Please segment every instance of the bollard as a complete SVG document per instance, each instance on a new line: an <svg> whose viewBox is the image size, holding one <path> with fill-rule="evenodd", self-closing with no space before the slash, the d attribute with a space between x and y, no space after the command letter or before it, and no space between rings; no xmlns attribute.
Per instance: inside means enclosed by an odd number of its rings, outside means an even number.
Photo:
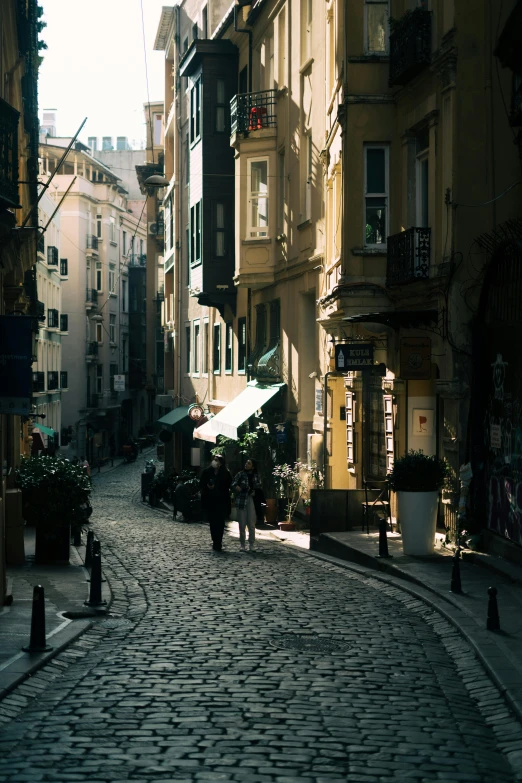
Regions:
<svg viewBox="0 0 522 783"><path fill-rule="evenodd" d="M457 549L454 554L452 571L451 580L450 592L460 594L462 594L461 580L460 573L460 551L461 550Z"/></svg>
<svg viewBox="0 0 522 783"><path fill-rule="evenodd" d="M29 645L22 648L24 652L33 653L37 653L52 650L52 647L46 644L45 617L44 588L39 585L34 587L33 594L30 640Z"/></svg>
<svg viewBox="0 0 522 783"><path fill-rule="evenodd" d="M102 606L106 605L106 601L102 600L102 583L101 560L101 553L94 553L92 559L91 576L90 585L89 600L85 602L85 605L93 607Z"/></svg>
<svg viewBox="0 0 522 783"><path fill-rule="evenodd" d="M497 598L497 589L489 586L488 591L489 598L488 602L487 621L487 630L500 630L500 626L498 609Z"/></svg>
<svg viewBox="0 0 522 783"><path fill-rule="evenodd" d="M92 557L93 557L97 554L101 556L101 542L97 539L93 539L92 548ZM91 568L91 578L90 578L85 581L90 582L92 578L92 565ZM106 580L102 578L100 582L106 582Z"/></svg>
<svg viewBox="0 0 522 783"><path fill-rule="evenodd" d="M393 557L388 553L387 532L387 519L380 517L379 520L379 558L386 558Z"/></svg>
<svg viewBox="0 0 522 783"><path fill-rule="evenodd" d="M84 565L86 568L90 568L92 564L93 545L94 537L94 532L90 529L87 534L86 549Z"/></svg>

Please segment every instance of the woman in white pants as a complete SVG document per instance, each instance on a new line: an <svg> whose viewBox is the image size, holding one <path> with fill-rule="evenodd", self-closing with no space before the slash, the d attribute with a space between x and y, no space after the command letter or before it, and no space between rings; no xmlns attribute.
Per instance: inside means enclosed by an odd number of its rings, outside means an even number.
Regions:
<svg viewBox="0 0 522 783"><path fill-rule="evenodd" d="M236 475L233 481L233 485L237 494L236 497L236 506L238 510L238 516L241 550L246 551L246 529L248 526L249 538L249 550L253 551L255 547L255 528L257 515L254 500L256 489L260 489L261 485L257 470L257 466L254 460L247 459L243 470Z"/></svg>

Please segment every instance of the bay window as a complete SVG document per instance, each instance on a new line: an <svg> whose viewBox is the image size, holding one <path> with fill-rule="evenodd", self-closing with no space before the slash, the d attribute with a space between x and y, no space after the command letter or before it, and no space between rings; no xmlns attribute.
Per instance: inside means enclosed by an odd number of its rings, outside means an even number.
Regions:
<svg viewBox="0 0 522 783"><path fill-rule="evenodd" d="M268 208L269 204L268 187L268 179L269 171L268 158L255 158L248 161L248 191L249 195L248 212L248 238L259 238L268 237L269 233Z"/></svg>

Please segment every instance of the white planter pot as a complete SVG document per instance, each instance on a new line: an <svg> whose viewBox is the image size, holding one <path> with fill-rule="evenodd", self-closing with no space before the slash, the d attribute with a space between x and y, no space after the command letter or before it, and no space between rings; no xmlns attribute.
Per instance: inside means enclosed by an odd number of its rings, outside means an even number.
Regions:
<svg viewBox="0 0 522 783"><path fill-rule="evenodd" d="M398 513L402 533L403 551L405 555L424 556L432 554L434 550L438 505L439 491L416 492L397 491Z"/></svg>

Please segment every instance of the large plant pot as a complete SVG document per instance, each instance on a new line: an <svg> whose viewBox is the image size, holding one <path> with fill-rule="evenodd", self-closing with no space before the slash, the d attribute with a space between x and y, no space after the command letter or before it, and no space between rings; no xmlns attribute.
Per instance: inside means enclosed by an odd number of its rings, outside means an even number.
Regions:
<svg viewBox="0 0 522 783"><path fill-rule="evenodd" d="M404 555L425 556L433 554L435 541L439 491L433 491L421 492L397 491L398 515L401 527L403 548Z"/></svg>
<svg viewBox="0 0 522 783"><path fill-rule="evenodd" d="M268 498L270 499L266 499L266 505L265 518L267 524L276 524L278 515L277 499L273 498Z"/></svg>
<svg viewBox="0 0 522 783"><path fill-rule="evenodd" d="M71 527L69 522L57 523L52 529L47 528L40 524L36 525L35 556L35 561L39 563L68 563L70 554Z"/></svg>

